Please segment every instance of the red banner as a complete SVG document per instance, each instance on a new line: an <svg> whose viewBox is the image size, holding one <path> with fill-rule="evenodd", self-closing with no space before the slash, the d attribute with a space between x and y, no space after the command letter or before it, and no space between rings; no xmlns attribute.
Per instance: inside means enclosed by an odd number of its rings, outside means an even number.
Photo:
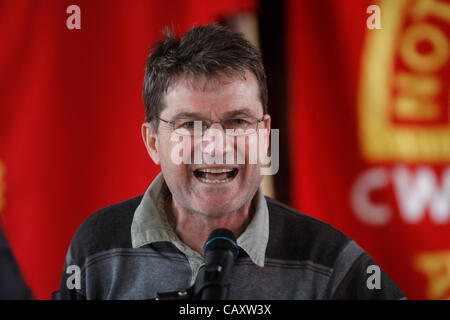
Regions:
<svg viewBox="0 0 450 320"><path fill-rule="evenodd" d="M450 299L450 76L450 0L354 1L305 1L289 0L286 10L288 62L291 163L293 175L291 194L295 208L330 223L345 232L364 248L394 280L410 299Z"/></svg>
<svg viewBox="0 0 450 320"><path fill-rule="evenodd" d="M141 140L140 126L144 119L144 106L141 98L145 64L150 44L159 39L164 26L170 26L182 34L195 24L206 24L241 11L255 10L255 1L237 1L216 2L204 0L134 1L84 1L69 1L21 1L0 1L0 36L2 46L0 53L0 211L6 233L26 279L37 298L50 298L50 293L58 288L66 252L75 230L88 215L103 207L143 193L159 170L148 156Z"/></svg>

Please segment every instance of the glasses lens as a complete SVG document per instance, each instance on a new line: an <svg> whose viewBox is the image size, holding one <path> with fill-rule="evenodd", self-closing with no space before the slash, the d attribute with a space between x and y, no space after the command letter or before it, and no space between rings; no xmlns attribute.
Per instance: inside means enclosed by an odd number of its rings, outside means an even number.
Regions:
<svg viewBox="0 0 450 320"><path fill-rule="evenodd" d="M234 118L230 119L223 120L223 124L225 128L228 135L232 135L236 136L241 135L247 135L252 134L256 131L257 120L252 118Z"/></svg>
<svg viewBox="0 0 450 320"><path fill-rule="evenodd" d="M188 119L179 119L174 121L174 131L176 134L188 136L192 136L196 134L200 134L201 135L206 131L207 127L207 123L204 121Z"/></svg>

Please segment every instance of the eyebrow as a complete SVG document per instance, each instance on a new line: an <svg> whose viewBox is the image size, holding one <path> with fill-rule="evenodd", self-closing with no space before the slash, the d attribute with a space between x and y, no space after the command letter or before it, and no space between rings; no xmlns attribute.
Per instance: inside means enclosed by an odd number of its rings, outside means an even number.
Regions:
<svg viewBox="0 0 450 320"><path fill-rule="evenodd" d="M250 109L246 108L242 108L242 109L233 110L225 113L225 115L224 113L225 118L230 118L238 115L242 115L254 117L256 118L258 116L253 115L253 114Z"/></svg>
<svg viewBox="0 0 450 320"><path fill-rule="evenodd" d="M186 111L187 112L182 112L178 114L174 117L173 117L172 121L179 119L188 118L193 119L202 118L202 117L199 113Z"/></svg>

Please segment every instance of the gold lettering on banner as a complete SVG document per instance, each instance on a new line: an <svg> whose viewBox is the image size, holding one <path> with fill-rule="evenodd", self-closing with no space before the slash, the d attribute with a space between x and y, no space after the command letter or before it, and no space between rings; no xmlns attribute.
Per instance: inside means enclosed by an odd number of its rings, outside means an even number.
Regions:
<svg viewBox="0 0 450 320"><path fill-rule="evenodd" d="M450 251L444 251L440 252L422 253L416 256L414 263L414 267L425 275L428 281L428 285L426 293L428 299L450 299Z"/></svg>
<svg viewBox="0 0 450 320"><path fill-rule="evenodd" d="M4 166L2 161L0 161L0 212L1 212L5 205L5 185L4 178L5 166Z"/></svg>
<svg viewBox="0 0 450 320"><path fill-rule="evenodd" d="M439 115L439 106L433 101L432 97L441 91L442 85L440 81L436 77L430 76L416 76L405 72L400 72L395 80L395 85L403 94L397 97L395 113L402 118L431 119L436 119Z"/></svg>
<svg viewBox="0 0 450 320"><path fill-rule="evenodd" d="M362 154L370 162L400 161L410 163L440 163L450 161L450 90L448 78L450 71L450 0L381 0L380 4L383 29L367 31L362 61L358 101L359 119L359 137Z"/></svg>
<svg viewBox="0 0 450 320"><path fill-rule="evenodd" d="M445 21L450 22L450 6L442 0L416 0L412 9L411 14L414 19L424 19L428 16L432 16Z"/></svg>
<svg viewBox="0 0 450 320"><path fill-rule="evenodd" d="M436 71L443 67L448 60L449 54L449 47L446 35L438 28L432 25L425 23L418 23L406 29L402 37L399 53L404 63L410 68L415 71L430 72ZM417 45L424 40L429 41L433 49L429 54L421 54L417 49Z"/></svg>

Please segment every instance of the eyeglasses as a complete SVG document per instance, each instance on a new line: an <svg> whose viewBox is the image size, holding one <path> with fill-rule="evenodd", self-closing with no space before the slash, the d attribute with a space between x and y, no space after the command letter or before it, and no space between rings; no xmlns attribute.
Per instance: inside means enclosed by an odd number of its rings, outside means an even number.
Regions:
<svg viewBox="0 0 450 320"><path fill-rule="evenodd" d="M172 126L173 132L179 135L186 136L192 136L200 134L203 136L212 125L216 123L220 124L226 135L233 136L240 136L252 134L256 132L259 123L264 121L266 119L259 119L252 117L243 117L226 119L219 121L204 120L184 119L177 119L173 121L170 121L155 117L157 119Z"/></svg>

